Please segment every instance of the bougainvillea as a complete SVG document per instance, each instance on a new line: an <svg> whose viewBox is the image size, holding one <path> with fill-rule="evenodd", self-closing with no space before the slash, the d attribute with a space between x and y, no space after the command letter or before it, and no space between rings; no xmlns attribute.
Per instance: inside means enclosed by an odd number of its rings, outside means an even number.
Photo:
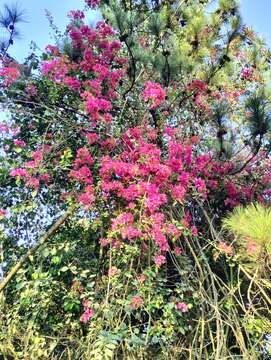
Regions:
<svg viewBox="0 0 271 360"><path fill-rule="evenodd" d="M4 59L0 72L3 107L8 115L0 128L3 147L1 171L1 240L5 249L2 254L4 279L0 290L9 289L3 317L4 339L10 342L3 354L9 357L15 345L22 350L26 341L19 341L9 324L15 323L19 333L24 325L38 340L27 348L35 358L68 356L98 359L128 358L141 351L142 359L156 358L207 358L208 351L218 359L261 354L265 351L263 335L270 331L265 326L267 302L264 281L252 282L253 276L243 265L234 239L221 226L223 215L237 206L257 202L270 207L270 115L264 87L268 66L268 50L256 43L264 57L258 59L248 42L256 36L240 25L236 4L222 4L208 17L205 6L208 1L200 1L194 6L186 4L178 11L175 2L150 4L142 1L122 5L117 1L85 1L88 8L95 9L99 6L105 18L94 26L87 25L84 10L73 10L68 13L69 23L65 32L56 45L48 45L41 57L30 59L22 66ZM251 314L246 302L253 302L255 318L261 312L261 335L249 321ZM20 254L27 252L16 271L9 271ZM255 250L252 238L246 249L248 256ZM51 336L66 340L63 344L51 342Z"/></svg>
<svg viewBox="0 0 271 360"><path fill-rule="evenodd" d="M161 85L157 83L147 82L145 84L145 88L143 94L144 100L147 101L151 100L151 104L150 108L153 109L155 108L165 101L166 95L165 91L164 90L161 86Z"/></svg>

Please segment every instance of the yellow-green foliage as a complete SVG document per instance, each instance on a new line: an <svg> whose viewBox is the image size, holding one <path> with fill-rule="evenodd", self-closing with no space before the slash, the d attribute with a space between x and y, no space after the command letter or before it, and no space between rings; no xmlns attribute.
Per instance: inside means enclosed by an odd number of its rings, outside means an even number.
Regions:
<svg viewBox="0 0 271 360"><path fill-rule="evenodd" d="M271 207L265 207L260 204L252 204L246 207L239 207L235 208L233 212L224 220L224 227L231 232L237 237L237 241L247 242L251 241L261 249L267 251L268 254L271 254Z"/></svg>

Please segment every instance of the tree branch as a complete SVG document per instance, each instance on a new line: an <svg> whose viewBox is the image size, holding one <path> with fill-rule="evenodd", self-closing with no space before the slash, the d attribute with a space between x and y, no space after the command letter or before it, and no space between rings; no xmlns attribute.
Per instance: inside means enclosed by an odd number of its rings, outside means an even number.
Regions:
<svg viewBox="0 0 271 360"><path fill-rule="evenodd" d="M124 93L122 96L124 99L128 93L132 90L135 84L136 76L136 63L132 50L125 37L123 40L126 46L130 57L131 63L131 74L132 78L130 86Z"/></svg>
<svg viewBox="0 0 271 360"><path fill-rule="evenodd" d="M5 278L1 281L0 286L0 293L5 289L8 284L13 278L17 273L18 271L24 264L29 258L32 255L45 243L46 243L49 238L57 231L70 215L72 212L73 208L71 208L65 212L45 233L35 245L28 250L26 254L22 256L18 262L13 266Z"/></svg>
<svg viewBox="0 0 271 360"><path fill-rule="evenodd" d="M262 142L262 135L260 135L260 138L257 146L252 156L240 167L236 169L234 169L228 174L232 176L237 174L243 171L252 160L256 157L259 152L261 148Z"/></svg>

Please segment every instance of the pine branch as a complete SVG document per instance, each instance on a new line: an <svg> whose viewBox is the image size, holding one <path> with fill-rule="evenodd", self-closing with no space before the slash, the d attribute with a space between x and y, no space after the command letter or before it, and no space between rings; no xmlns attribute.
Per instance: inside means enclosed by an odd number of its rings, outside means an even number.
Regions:
<svg viewBox="0 0 271 360"><path fill-rule="evenodd" d="M7 52L10 46L14 44L14 39L19 36L19 33L16 27L18 23L23 22L25 22L24 15L24 11L19 8L17 4L11 5L4 4L4 11L0 13L0 27L4 28L8 33L8 37L7 39L2 41L0 45L0 54L3 60L7 55Z"/></svg>

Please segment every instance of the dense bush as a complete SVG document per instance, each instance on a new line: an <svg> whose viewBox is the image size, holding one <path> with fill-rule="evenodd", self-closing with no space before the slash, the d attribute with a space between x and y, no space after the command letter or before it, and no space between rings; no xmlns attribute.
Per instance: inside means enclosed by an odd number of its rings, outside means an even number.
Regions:
<svg viewBox="0 0 271 360"><path fill-rule="evenodd" d="M271 53L254 32L243 24L235 0L220 1L216 8L210 6L211 1L86 1L86 11L74 10L68 14L70 22L62 35L50 20L57 44L47 46L43 54L31 54L22 65L10 58L5 50L2 55L1 84L2 122L0 184L1 258L2 262L0 354L6 359L268 359L270 326L270 176L271 124L269 83ZM90 8L99 8L104 18L93 27L86 24L85 13Z"/></svg>

